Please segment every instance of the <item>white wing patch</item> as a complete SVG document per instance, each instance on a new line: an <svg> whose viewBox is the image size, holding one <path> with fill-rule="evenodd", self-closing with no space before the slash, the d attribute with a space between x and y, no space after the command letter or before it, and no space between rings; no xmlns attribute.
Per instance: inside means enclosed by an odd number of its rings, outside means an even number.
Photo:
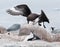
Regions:
<svg viewBox="0 0 60 47"><path fill-rule="evenodd" d="M21 12L19 11L14 8L11 8L9 9L15 12Z"/></svg>

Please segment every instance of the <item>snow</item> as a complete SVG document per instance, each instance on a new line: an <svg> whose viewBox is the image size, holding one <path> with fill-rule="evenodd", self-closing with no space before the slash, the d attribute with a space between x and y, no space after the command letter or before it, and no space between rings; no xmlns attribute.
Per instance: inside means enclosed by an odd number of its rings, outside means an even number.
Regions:
<svg viewBox="0 0 60 47"><path fill-rule="evenodd" d="M17 35L12 33L11 32L9 36L8 33L4 33L6 34L0 34L0 47L60 47L60 42L49 42L41 40L28 41L23 41L26 36L20 36L20 37ZM20 38L24 39L22 40L18 38ZM21 40L21 41L20 42L20 40Z"/></svg>

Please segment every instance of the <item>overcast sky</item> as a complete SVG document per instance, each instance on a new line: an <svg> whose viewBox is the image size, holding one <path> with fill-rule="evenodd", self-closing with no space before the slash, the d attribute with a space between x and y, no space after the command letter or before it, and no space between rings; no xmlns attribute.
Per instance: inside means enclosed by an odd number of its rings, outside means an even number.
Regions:
<svg viewBox="0 0 60 47"><path fill-rule="evenodd" d="M15 23L21 23L19 24L23 23L23 24L27 22L25 22L26 18L20 17L22 16L14 17L6 13L6 10L17 5L22 4L27 4L33 13L37 13L40 14L41 9L43 9L50 21L50 25L48 26L54 26L58 28L60 28L59 25L60 27L60 20L59 22L60 18L60 0L0 0L0 25L7 27L8 27ZM25 20L24 21L24 22L21 21Z"/></svg>

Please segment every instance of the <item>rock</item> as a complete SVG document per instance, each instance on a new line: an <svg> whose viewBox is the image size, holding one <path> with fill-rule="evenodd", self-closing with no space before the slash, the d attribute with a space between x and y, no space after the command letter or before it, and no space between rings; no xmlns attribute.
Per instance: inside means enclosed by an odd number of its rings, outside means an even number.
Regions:
<svg viewBox="0 0 60 47"><path fill-rule="evenodd" d="M13 24L12 26L7 29L7 31L15 31L19 29L20 29L20 24Z"/></svg>
<svg viewBox="0 0 60 47"><path fill-rule="evenodd" d="M3 34L7 32L5 27L2 27L1 25L0 29L0 33Z"/></svg>
<svg viewBox="0 0 60 47"><path fill-rule="evenodd" d="M55 34L58 33L60 33L60 29L58 29L50 31Z"/></svg>

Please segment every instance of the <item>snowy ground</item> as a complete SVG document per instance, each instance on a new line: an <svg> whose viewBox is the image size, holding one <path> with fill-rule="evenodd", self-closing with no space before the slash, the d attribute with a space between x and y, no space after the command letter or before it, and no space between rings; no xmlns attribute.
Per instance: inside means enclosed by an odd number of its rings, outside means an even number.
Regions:
<svg viewBox="0 0 60 47"><path fill-rule="evenodd" d="M5 34L0 34L0 47L60 47L60 42L48 42L41 40L28 41L22 42L24 41L21 41L20 42L21 38L27 37L25 36L23 37L24 36L20 37L19 37L16 35L11 33L11 35L8 35L7 33Z"/></svg>
<svg viewBox="0 0 60 47"><path fill-rule="evenodd" d="M7 39L3 39L1 40L0 41L0 47L60 47L60 43L59 42L55 42L51 43L40 40L27 42L16 42L5 40ZM2 43L1 44L1 42L2 42Z"/></svg>

